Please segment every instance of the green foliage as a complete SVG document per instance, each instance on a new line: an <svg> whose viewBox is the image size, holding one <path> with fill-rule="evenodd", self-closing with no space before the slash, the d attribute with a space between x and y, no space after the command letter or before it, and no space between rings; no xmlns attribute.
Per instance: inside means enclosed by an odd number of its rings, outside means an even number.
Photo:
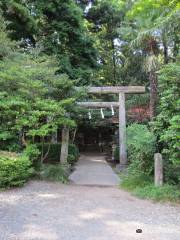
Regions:
<svg viewBox="0 0 180 240"><path fill-rule="evenodd" d="M74 165L77 161L76 156L72 154L68 154L68 158L67 161L70 165Z"/></svg>
<svg viewBox="0 0 180 240"><path fill-rule="evenodd" d="M12 52L13 48L15 48L15 43L11 41L8 37L8 35L6 29L6 25L7 25L4 19L1 14L1 10L0 12L0 60L1 60L5 57L9 56Z"/></svg>
<svg viewBox="0 0 180 240"><path fill-rule="evenodd" d="M9 59L4 59L4 61L0 62L0 83L1 87L0 94L0 119L1 123L0 130L0 141L9 141L17 138L18 131L22 139L23 140L28 138L30 142L35 136L43 137L48 136L55 132L58 127L65 124L70 127L75 127L75 122L70 117L65 115L72 107L76 98L73 89L73 83L67 76L55 74L57 67L55 60L52 58L47 58L41 57L37 58L23 54L17 54Z"/></svg>
<svg viewBox="0 0 180 240"><path fill-rule="evenodd" d="M34 44L35 40L35 36L34 36L37 32L38 29L36 20L32 13L34 12L33 7L33 3L32 3L28 5L28 1L8 0L4 1L2 1L1 5L5 19L7 20L9 24L8 23L9 34L11 38L17 40L21 40L23 39L24 41L28 39Z"/></svg>
<svg viewBox="0 0 180 240"><path fill-rule="evenodd" d="M40 155L40 152L37 146L35 145L37 144L31 144L29 145L24 149L23 154L27 156L31 161L33 164Z"/></svg>
<svg viewBox="0 0 180 240"><path fill-rule="evenodd" d="M152 174L153 168L153 162L155 150L156 139L152 132L150 132L150 131L146 125L137 124L135 123L136 124L131 124L127 129L127 139L128 157L130 164L128 168L128 171L130 175L135 175L143 172L144 173L148 175ZM118 147L115 152L115 159L118 160L119 158L119 152Z"/></svg>
<svg viewBox="0 0 180 240"><path fill-rule="evenodd" d="M132 191L138 187L141 188L143 188L148 185L151 181L152 180L151 177L146 174L145 175L142 171L141 173L139 172L130 172L128 169L128 174L121 175L122 183L121 181L121 186L125 189L129 191Z"/></svg>
<svg viewBox="0 0 180 240"><path fill-rule="evenodd" d="M153 179L142 172L141 174L137 174L135 175L131 174L125 175L121 175L122 183L121 181L121 186L122 188L131 192L136 196L143 199L151 199L157 201L163 201L180 202L180 191L178 186L175 186L166 184L160 187L155 187L153 183Z"/></svg>
<svg viewBox="0 0 180 240"><path fill-rule="evenodd" d="M128 158L131 164L130 164L129 168L133 170L141 172L142 171L149 174L152 172L153 168L153 158L155 151L155 147L156 139L152 132L148 129L146 125L135 124L131 124L127 129L127 138L128 154Z"/></svg>
<svg viewBox="0 0 180 240"><path fill-rule="evenodd" d="M48 164L43 164L41 168L40 177L42 180L57 181L62 183L66 183L68 182L68 178L69 166L63 166L60 164L56 164L52 165Z"/></svg>
<svg viewBox="0 0 180 240"><path fill-rule="evenodd" d="M120 48L115 42L118 38L118 33L117 29L121 24L124 19L125 12L124 11L124 2L115 0L116 1L109 1L105 0L101 1L93 1L92 5L87 14L87 19L89 22L89 29L96 40L95 45L98 50L98 59L100 64L99 69L101 70L96 73L94 82L98 85L108 84L117 84L120 82L119 78L121 78L121 74L119 74L120 63L122 63L123 55L121 52Z"/></svg>
<svg viewBox="0 0 180 240"><path fill-rule="evenodd" d="M27 156L23 155L18 155L14 153L4 152L0 152L0 188L5 188L17 186L22 186L29 178L32 174L33 172L33 168L31 167L31 163Z"/></svg>
<svg viewBox="0 0 180 240"><path fill-rule="evenodd" d="M36 144L36 145L38 149L41 153L41 155L43 150L43 157L48 152L46 159L43 161L50 163L56 163L60 162L61 144L59 143L56 144L52 143L43 143L45 144L39 143L40 144ZM75 145L71 144L69 145L68 154L69 154L68 159L68 163L73 165L78 159L79 155L79 151L77 147Z"/></svg>
<svg viewBox="0 0 180 240"><path fill-rule="evenodd" d="M163 201L180 202L180 191L178 187L176 186L166 184L161 187L156 187L152 184L148 184L150 185L146 185L144 188L138 187L136 188L134 192L135 195L141 198L151 199L157 201Z"/></svg>
<svg viewBox="0 0 180 240"><path fill-rule="evenodd" d="M152 124L154 130L158 137L159 148L162 152L166 170L165 172L166 180L171 181L177 182L179 174L178 174L180 167L179 143L180 129L180 120L179 109L180 105L179 98L180 94L179 93L179 83L180 67L179 63L172 63L164 66L159 73L159 94L160 98L159 113L156 118L156 119Z"/></svg>
<svg viewBox="0 0 180 240"><path fill-rule="evenodd" d="M51 2L47 0L35 0L37 10L42 20L41 23L41 31L46 35L42 39L43 44L45 52L50 55L54 55L58 56L60 68L58 72L61 73L66 73L72 79L78 79L80 85L84 85L90 81L93 73L92 69L96 67L97 65L96 51L93 45L93 41L88 32L85 26L85 22L83 18L83 14L81 8L72 0L55 0Z"/></svg>

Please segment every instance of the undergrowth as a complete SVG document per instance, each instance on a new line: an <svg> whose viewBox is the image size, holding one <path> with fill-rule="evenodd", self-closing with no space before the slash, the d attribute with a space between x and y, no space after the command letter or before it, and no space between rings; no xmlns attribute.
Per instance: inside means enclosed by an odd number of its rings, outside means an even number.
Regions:
<svg viewBox="0 0 180 240"><path fill-rule="evenodd" d="M70 169L69 165L53 164L54 165L48 164L44 164L41 166L40 175L40 179L44 180L55 181L63 183L67 183L68 182L68 178Z"/></svg>
<svg viewBox="0 0 180 240"><path fill-rule="evenodd" d="M121 181L121 186L122 188L131 192L136 196L143 199L150 199L156 201L164 201L162 202L168 201L173 202L180 203L180 187L174 185L164 184L163 186L157 187L153 184L153 179L149 177L144 174L140 174L136 175L127 175L121 176L122 182Z"/></svg>

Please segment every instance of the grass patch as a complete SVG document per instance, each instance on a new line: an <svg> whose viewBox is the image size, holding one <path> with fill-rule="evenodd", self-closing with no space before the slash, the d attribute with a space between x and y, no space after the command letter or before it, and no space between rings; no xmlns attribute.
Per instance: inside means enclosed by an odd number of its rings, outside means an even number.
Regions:
<svg viewBox="0 0 180 240"><path fill-rule="evenodd" d="M141 187L137 187L134 191L134 194L139 197L143 199L151 199L157 201L165 201L176 202L180 203L180 191L178 187L173 185L165 184L164 185L160 187L156 187L152 184L148 185L147 185L142 188Z"/></svg>
<svg viewBox="0 0 180 240"><path fill-rule="evenodd" d="M153 179L150 177L144 174L140 174L136 175L121 175L122 182L121 183L121 187L126 190L133 193L133 195L134 195L142 199L150 199L156 201L168 201L173 202L180 203L180 187L172 185L166 184L160 187L155 187L153 183Z"/></svg>
<svg viewBox="0 0 180 240"><path fill-rule="evenodd" d="M46 180L59 182L63 183L67 183L68 182L68 178L70 170L70 169L69 165L53 164L43 164L41 167L41 169L39 175L41 180Z"/></svg>
<svg viewBox="0 0 180 240"><path fill-rule="evenodd" d="M132 175L121 175L122 183L121 182L121 187L122 187L127 190L130 191L134 190L137 186L140 187L144 187L150 183L152 179L148 176L144 174L140 174L134 175L130 174Z"/></svg>

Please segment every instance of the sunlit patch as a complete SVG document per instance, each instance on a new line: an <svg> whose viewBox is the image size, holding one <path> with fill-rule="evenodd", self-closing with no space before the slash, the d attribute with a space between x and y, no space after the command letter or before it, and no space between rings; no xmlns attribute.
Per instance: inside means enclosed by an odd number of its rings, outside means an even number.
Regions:
<svg viewBox="0 0 180 240"><path fill-rule="evenodd" d="M36 225L30 224L25 226L25 230L21 233L20 233L18 237L21 239L33 239L50 240L59 240L58 236L57 235L54 231L52 228L52 230L48 228L45 226L40 227Z"/></svg>
<svg viewBox="0 0 180 240"><path fill-rule="evenodd" d="M59 195L55 194L38 194L38 197L49 199L55 199L59 197Z"/></svg>

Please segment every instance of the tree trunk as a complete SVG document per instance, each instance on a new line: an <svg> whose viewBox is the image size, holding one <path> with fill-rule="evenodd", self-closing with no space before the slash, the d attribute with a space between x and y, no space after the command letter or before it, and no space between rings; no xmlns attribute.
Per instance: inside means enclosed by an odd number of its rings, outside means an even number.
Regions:
<svg viewBox="0 0 180 240"><path fill-rule="evenodd" d="M175 62L178 55L179 49L179 41L177 36L178 35L174 33L174 40L173 53L173 62Z"/></svg>
<svg viewBox="0 0 180 240"><path fill-rule="evenodd" d="M156 111L157 95L157 77L155 72L153 71L152 70L149 74L150 86L150 118L152 121L153 117L156 115Z"/></svg>
<svg viewBox="0 0 180 240"><path fill-rule="evenodd" d="M77 130L77 128L75 128L73 134L72 144L74 144L76 136Z"/></svg>
<svg viewBox="0 0 180 240"><path fill-rule="evenodd" d="M115 50L114 39L112 39L111 42L112 47L112 51L113 65L113 73L114 83L116 83L116 61Z"/></svg>
<svg viewBox="0 0 180 240"><path fill-rule="evenodd" d="M66 126L64 126L62 130L62 137L61 146L61 150L60 161L62 164L67 163L68 153L69 137L69 128Z"/></svg>
<svg viewBox="0 0 180 240"><path fill-rule="evenodd" d="M164 36L163 41L163 48L164 60L164 64L167 64L168 62L168 49L167 42Z"/></svg>

